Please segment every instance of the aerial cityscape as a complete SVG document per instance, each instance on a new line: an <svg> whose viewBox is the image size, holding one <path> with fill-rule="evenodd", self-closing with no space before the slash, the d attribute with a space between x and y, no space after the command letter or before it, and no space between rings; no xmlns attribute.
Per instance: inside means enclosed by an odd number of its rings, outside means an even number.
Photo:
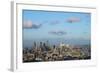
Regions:
<svg viewBox="0 0 100 73"><path fill-rule="evenodd" d="M37 62L61 61L80 60L86 60L91 59L91 15L90 13L74 12L52 11L34 10L23 10L22 15L23 25L22 34L23 43L22 41L23 47L23 61L24 63Z"/></svg>

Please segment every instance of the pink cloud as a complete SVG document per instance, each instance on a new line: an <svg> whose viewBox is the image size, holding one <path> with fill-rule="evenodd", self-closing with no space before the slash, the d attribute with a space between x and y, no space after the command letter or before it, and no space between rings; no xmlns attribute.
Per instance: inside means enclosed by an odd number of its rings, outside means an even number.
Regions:
<svg viewBox="0 0 100 73"><path fill-rule="evenodd" d="M55 24L59 24L61 22L58 20L54 20L50 22L50 24L55 25Z"/></svg>
<svg viewBox="0 0 100 73"><path fill-rule="evenodd" d="M76 22L80 22L80 18L76 17L71 17L67 19L67 22L72 23Z"/></svg>
<svg viewBox="0 0 100 73"><path fill-rule="evenodd" d="M25 28L31 29L29 28L37 29L41 27L43 25L38 23L34 23L30 20L26 20L28 21L24 21L23 26Z"/></svg>
<svg viewBox="0 0 100 73"><path fill-rule="evenodd" d="M55 35L65 35L67 33L64 31L59 30L57 31L56 29L55 31L51 31L48 33Z"/></svg>
<svg viewBox="0 0 100 73"><path fill-rule="evenodd" d="M28 21L24 21L23 26L25 28L32 28L32 21L30 20L26 20Z"/></svg>

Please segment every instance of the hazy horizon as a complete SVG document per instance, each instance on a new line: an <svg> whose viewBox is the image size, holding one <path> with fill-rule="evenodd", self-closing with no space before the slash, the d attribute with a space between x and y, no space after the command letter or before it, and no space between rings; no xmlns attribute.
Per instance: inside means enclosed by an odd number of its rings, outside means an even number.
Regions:
<svg viewBox="0 0 100 73"><path fill-rule="evenodd" d="M91 44L91 40L77 39L37 39L33 40L23 40L23 48L32 48L34 44L34 42L36 42L38 46L40 43L40 42L47 43L48 40L49 45L54 45L58 46L62 43L72 45L72 46L79 45L90 45Z"/></svg>

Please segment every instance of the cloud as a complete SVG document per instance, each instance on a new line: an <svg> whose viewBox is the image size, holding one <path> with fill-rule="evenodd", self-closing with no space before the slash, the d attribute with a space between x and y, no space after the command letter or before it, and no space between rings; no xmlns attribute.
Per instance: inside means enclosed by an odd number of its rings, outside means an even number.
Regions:
<svg viewBox="0 0 100 73"><path fill-rule="evenodd" d="M67 19L68 24L69 23L80 22L81 21L80 18L76 17L71 17Z"/></svg>
<svg viewBox="0 0 100 73"><path fill-rule="evenodd" d="M30 20L26 21L24 21L23 26L23 28L28 29L33 29L31 28L36 29L37 29L41 27L42 25L43 24L34 23Z"/></svg>
<svg viewBox="0 0 100 73"><path fill-rule="evenodd" d="M58 35L65 35L68 34L64 31L50 31L49 34Z"/></svg>
<svg viewBox="0 0 100 73"><path fill-rule="evenodd" d="M24 21L23 23L23 27L26 28L32 28L32 21L28 20L29 21Z"/></svg>
<svg viewBox="0 0 100 73"><path fill-rule="evenodd" d="M41 27L43 25L41 24L33 24L32 28L37 29Z"/></svg>
<svg viewBox="0 0 100 73"><path fill-rule="evenodd" d="M55 24L59 24L61 22L58 20L54 20L50 22L50 24L55 25Z"/></svg>

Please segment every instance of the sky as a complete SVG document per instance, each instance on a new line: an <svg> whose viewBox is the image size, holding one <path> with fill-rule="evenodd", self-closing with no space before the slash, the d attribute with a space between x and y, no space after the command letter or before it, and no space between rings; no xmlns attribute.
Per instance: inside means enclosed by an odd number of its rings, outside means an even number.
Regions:
<svg viewBox="0 0 100 73"><path fill-rule="evenodd" d="M42 39L46 38L49 39L61 38L66 39L83 39L90 40L91 36L91 15L90 13L74 12L63 12L57 11L59 12L53 11L44 11L40 10L42 11L36 10L38 11L34 10L23 10L22 16L23 24L22 22L23 26L23 40L27 40Z"/></svg>

